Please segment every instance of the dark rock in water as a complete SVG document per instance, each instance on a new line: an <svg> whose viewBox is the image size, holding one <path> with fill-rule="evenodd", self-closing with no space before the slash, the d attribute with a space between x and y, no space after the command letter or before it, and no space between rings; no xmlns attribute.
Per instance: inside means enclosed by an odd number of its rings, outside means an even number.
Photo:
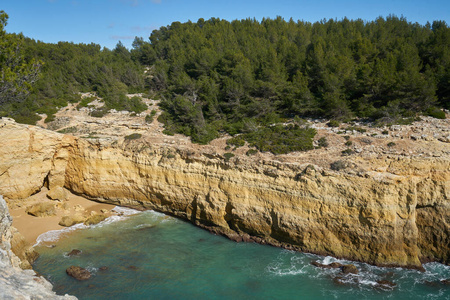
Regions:
<svg viewBox="0 0 450 300"><path fill-rule="evenodd" d="M150 225L146 226L140 227L136 230L140 231L144 231L155 228L157 226L155 225Z"/></svg>
<svg viewBox="0 0 450 300"><path fill-rule="evenodd" d="M127 269L132 270L138 270L138 267L131 265L127 267Z"/></svg>
<svg viewBox="0 0 450 300"><path fill-rule="evenodd" d="M337 276L339 277L335 277L334 276L333 281L336 285L345 285L347 284L343 281L343 277Z"/></svg>
<svg viewBox="0 0 450 300"><path fill-rule="evenodd" d="M350 274L348 273L354 274L358 274L359 272L355 265L349 264L349 265L345 265L341 267L342 272L345 274Z"/></svg>
<svg viewBox="0 0 450 300"><path fill-rule="evenodd" d="M343 265L339 263L335 262L331 263L328 265L330 268L339 268L343 267Z"/></svg>
<svg viewBox="0 0 450 300"><path fill-rule="evenodd" d="M90 278L91 277L91 273L87 270L78 266L70 266L67 270L66 268L66 272L69 276L73 277L78 280L86 280Z"/></svg>
<svg viewBox="0 0 450 300"><path fill-rule="evenodd" d="M67 256L72 257L70 256L75 256L81 254L82 251L77 249L74 249L68 253Z"/></svg>
<svg viewBox="0 0 450 300"><path fill-rule="evenodd" d="M440 282L445 285L450 285L450 279L443 279L445 280L441 280Z"/></svg>
<svg viewBox="0 0 450 300"><path fill-rule="evenodd" d="M88 285L88 289L89 288L91 289L96 288L96 286L92 284Z"/></svg>
<svg viewBox="0 0 450 300"><path fill-rule="evenodd" d="M99 268L99 271L107 271L109 268L107 266L103 266Z"/></svg>
<svg viewBox="0 0 450 300"><path fill-rule="evenodd" d="M390 281L386 280L379 280L378 282L377 280L377 285L374 287L378 288L390 290L394 289L396 286L396 284Z"/></svg>
<svg viewBox="0 0 450 300"><path fill-rule="evenodd" d="M317 267L329 269L334 268L339 268L343 267L343 265L339 263L335 262L331 263L327 265L328 264L322 264L316 261L311 262L311 264Z"/></svg>

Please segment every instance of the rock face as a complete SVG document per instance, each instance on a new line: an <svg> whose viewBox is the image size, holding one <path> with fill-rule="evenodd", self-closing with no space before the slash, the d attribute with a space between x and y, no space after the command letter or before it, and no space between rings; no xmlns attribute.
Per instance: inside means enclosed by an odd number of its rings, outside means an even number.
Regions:
<svg viewBox="0 0 450 300"><path fill-rule="evenodd" d="M87 270L81 267L77 266L70 266L70 267L66 269L66 273L70 276L76 279L81 281L89 279L91 277L91 273Z"/></svg>
<svg viewBox="0 0 450 300"><path fill-rule="evenodd" d="M199 151L172 149L162 145L153 145L140 141L121 141L112 144L90 143L84 140L60 135L40 129L7 123L0 131L0 138L7 142L9 137L22 136L0 148L0 156L8 157L0 161L0 191L13 199L28 196L44 184L51 186L63 186L73 192L98 201L158 210L189 220L197 225L237 240L251 240L297 250L367 262L372 264L421 268L421 260L431 260L449 264L450 245L449 236L450 160L448 156L415 158L391 155L353 156L353 163L360 168L356 171L335 171L300 160L295 163L261 160L256 157L237 157L227 162L219 155L204 155ZM28 177L11 178L19 173L16 168L27 168Z"/></svg>
<svg viewBox="0 0 450 300"><path fill-rule="evenodd" d="M0 234L1 238L0 249L0 299L78 299L75 297L66 295L64 296L57 296L52 290L52 286L48 281L41 277L37 277L34 271L30 270L23 270L18 267L21 263L19 258L11 252L11 238L12 240L11 225L12 221L5 202L2 196L0 196Z"/></svg>

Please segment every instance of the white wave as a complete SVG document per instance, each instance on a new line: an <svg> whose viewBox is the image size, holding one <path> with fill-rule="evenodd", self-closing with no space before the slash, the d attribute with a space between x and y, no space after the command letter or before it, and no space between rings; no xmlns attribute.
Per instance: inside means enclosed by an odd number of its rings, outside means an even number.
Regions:
<svg viewBox="0 0 450 300"><path fill-rule="evenodd" d="M126 216L137 214L142 212L141 211L125 207L117 206L116 206L110 211L112 211L118 214Z"/></svg>
<svg viewBox="0 0 450 300"><path fill-rule="evenodd" d="M36 243L32 246L35 247L41 244L49 243L53 243L59 240L61 236L61 235L66 234L70 232L79 229L89 228L88 227L82 223L79 224L76 224L70 227L65 228L58 230L52 230L44 233L38 236L37 240L36 238Z"/></svg>

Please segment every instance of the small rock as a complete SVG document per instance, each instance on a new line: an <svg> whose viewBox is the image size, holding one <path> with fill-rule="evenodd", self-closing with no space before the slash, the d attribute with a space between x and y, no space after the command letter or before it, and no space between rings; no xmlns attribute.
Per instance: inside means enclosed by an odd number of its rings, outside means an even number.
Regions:
<svg viewBox="0 0 450 300"><path fill-rule="evenodd" d="M107 218L107 216L103 214L94 214L85 220L84 223L86 225L94 225L99 223Z"/></svg>
<svg viewBox="0 0 450 300"><path fill-rule="evenodd" d="M138 270L138 267L131 265L127 267L127 269L132 270Z"/></svg>
<svg viewBox="0 0 450 300"><path fill-rule="evenodd" d="M334 268L339 268L343 267L343 265L339 263L335 262L328 264L322 264L316 261L312 262L311 263L311 264L317 267L329 269Z"/></svg>
<svg viewBox="0 0 450 300"><path fill-rule="evenodd" d="M344 274L350 274L348 273L354 274L358 274L359 272L355 265L350 264L348 265L343 265L341 269Z"/></svg>
<svg viewBox="0 0 450 300"><path fill-rule="evenodd" d="M47 194L47 197L53 200L58 200L65 201L68 199L69 195L68 193L63 187L59 186L57 187L55 187L49 190Z"/></svg>
<svg viewBox="0 0 450 300"><path fill-rule="evenodd" d="M26 211L29 214L36 217L41 217L52 216L56 215L56 211L55 204L51 203L37 203L27 208Z"/></svg>
<svg viewBox="0 0 450 300"><path fill-rule="evenodd" d="M107 271L109 268L107 266L103 266L99 268L99 271Z"/></svg>
<svg viewBox="0 0 450 300"><path fill-rule="evenodd" d="M377 285L375 287L383 289L387 289L391 290L395 288L396 286L396 284L390 281L386 280L379 280L378 282L377 280Z"/></svg>
<svg viewBox="0 0 450 300"><path fill-rule="evenodd" d="M91 277L91 273L87 270L78 266L70 266L67 270L66 268L66 273L70 276L80 281L89 279Z"/></svg>
<svg viewBox="0 0 450 300"><path fill-rule="evenodd" d="M77 249L74 249L68 253L67 256L72 257L70 256L75 256L81 254L82 251Z"/></svg>
<svg viewBox="0 0 450 300"><path fill-rule="evenodd" d="M450 285L450 279L444 279L440 281L442 284L446 285Z"/></svg>
<svg viewBox="0 0 450 300"><path fill-rule="evenodd" d="M104 214L109 212L108 211L107 209L106 209L101 209L100 212Z"/></svg>
<svg viewBox="0 0 450 300"><path fill-rule="evenodd" d="M76 214L72 216L63 216L58 224L65 227L69 227L79 223L83 223L85 221L85 217Z"/></svg>

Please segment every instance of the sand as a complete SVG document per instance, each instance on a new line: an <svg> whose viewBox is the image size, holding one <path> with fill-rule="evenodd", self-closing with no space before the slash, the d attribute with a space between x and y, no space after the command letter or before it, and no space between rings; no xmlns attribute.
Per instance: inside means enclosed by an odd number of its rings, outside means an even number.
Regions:
<svg viewBox="0 0 450 300"><path fill-rule="evenodd" d="M26 241L32 245L34 245L39 235L52 230L57 230L66 228L58 224L63 216L77 214L89 215L93 212L97 213L101 213L101 210L107 210L107 216L115 205L106 204L95 202L69 192L68 200L64 201L57 201L48 199L46 195L48 191L45 187L40 192L26 199L18 200L9 200L8 202L10 214L13 219L13 226L24 236ZM43 203L46 202L53 203L57 205L56 216L37 217L27 214L26 209L30 206L36 203Z"/></svg>

